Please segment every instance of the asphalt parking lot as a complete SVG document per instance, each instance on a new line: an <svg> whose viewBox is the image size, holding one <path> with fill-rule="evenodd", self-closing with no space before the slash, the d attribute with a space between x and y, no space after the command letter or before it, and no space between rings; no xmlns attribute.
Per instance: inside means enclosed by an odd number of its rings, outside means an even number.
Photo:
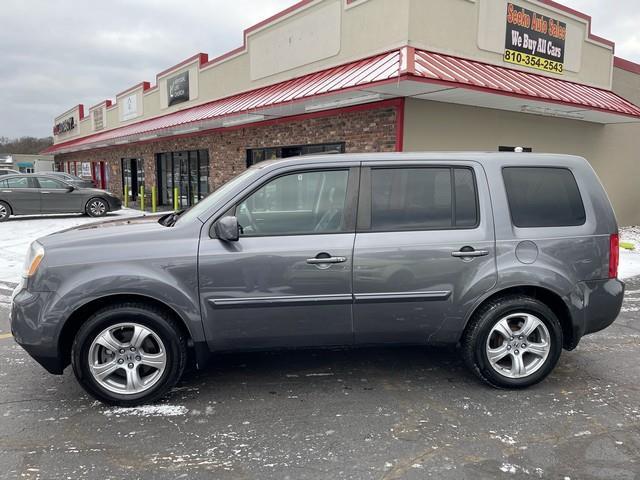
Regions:
<svg viewBox="0 0 640 480"><path fill-rule="evenodd" d="M464 368L455 351L412 348L261 353L221 356L205 371L192 373L158 406L124 410L106 407L92 400L78 387L69 368L62 377L47 375L8 335L8 303L0 303L0 478L15 478L298 479L316 478L393 479L481 479L485 478L640 479L640 276L627 282L627 297L620 317L611 328L584 339L576 351L564 353L556 370L544 383L525 391L498 391L483 386Z"/></svg>

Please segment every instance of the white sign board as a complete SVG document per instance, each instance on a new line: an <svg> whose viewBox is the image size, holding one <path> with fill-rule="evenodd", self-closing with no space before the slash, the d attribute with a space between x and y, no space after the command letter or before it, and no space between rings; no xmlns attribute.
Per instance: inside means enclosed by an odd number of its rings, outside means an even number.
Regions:
<svg viewBox="0 0 640 480"><path fill-rule="evenodd" d="M138 116L137 93L134 93L120 100L121 118L123 121L132 119Z"/></svg>

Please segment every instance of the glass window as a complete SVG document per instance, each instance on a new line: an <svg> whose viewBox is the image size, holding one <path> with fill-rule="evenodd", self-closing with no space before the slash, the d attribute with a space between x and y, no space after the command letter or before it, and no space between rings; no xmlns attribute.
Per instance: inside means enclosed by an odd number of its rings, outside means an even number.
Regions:
<svg viewBox="0 0 640 480"><path fill-rule="evenodd" d="M204 198L209 194L209 158L207 150L194 150L156 154L157 180L160 204L174 206L174 194L178 193L176 197L178 208L186 208L194 205Z"/></svg>
<svg viewBox="0 0 640 480"><path fill-rule="evenodd" d="M455 197L455 225L459 227L470 227L475 226L478 222L477 201L477 197L473 173L472 169L464 168L454 168Z"/></svg>
<svg viewBox="0 0 640 480"><path fill-rule="evenodd" d="M199 199L203 199L208 195L209 191L209 158L207 150L201 150L198 152L199 158Z"/></svg>
<svg viewBox="0 0 640 480"><path fill-rule="evenodd" d="M274 179L255 192L237 206L236 215L240 224L244 228L244 236L261 235L286 235L320 233L334 233L344 231L344 213L349 171L319 171L290 174Z"/></svg>
<svg viewBox="0 0 640 480"><path fill-rule="evenodd" d="M51 178L41 177L37 177L38 182L40 186L40 188L45 189L63 189L67 188L67 185L57 180Z"/></svg>
<svg viewBox="0 0 640 480"><path fill-rule="evenodd" d="M574 177L570 170L562 168L542 167L507 167L503 169L503 174L512 220L517 227L538 227L575 226L584 224L586 220L585 211L578 187Z"/></svg>
<svg viewBox="0 0 640 480"><path fill-rule="evenodd" d="M452 202L451 169L447 168L404 168L396 169L373 169L371 173L372 190L371 221L371 230L376 231L451 228L453 224L452 211Z"/></svg>
<svg viewBox="0 0 640 480"><path fill-rule="evenodd" d="M300 145L286 146L274 148L260 148L247 150L247 167L265 160L271 160L279 158L285 158L303 155L325 153L345 153L345 143L330 143L328 144Z"/></svg>
<svg viewBox="0 0 640 480"><path fill-rule="evenodd" d="M7 185L7 188L17 189L24 188L29 188L29 184L28 179L27 177L14 177L5 180Z"/></svg>

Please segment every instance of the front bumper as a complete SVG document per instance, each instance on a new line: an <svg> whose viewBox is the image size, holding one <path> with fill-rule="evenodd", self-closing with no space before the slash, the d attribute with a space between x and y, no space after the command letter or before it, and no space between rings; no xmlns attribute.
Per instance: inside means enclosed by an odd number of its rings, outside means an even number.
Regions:
<svg viewBox="0 0 640 480"><path fill-rule="evenodd" d="M110 211L116 211L121 209L122 207L122 202L119 198L115 197L108 197L107 200L109 204L109 207Z"/></svg>
<svg viewBox="0 0 640 480"><path fill-rule="evenodd" d="M52 292L30 292L20 286L14 291L10 312L10 319L11 331L16 342L23 348L41 365L52 374L62 374L65 366L59 350L58 340L59 330L57 323L44 318L44 312L49 311L48 307L56 295Z"/></svg>

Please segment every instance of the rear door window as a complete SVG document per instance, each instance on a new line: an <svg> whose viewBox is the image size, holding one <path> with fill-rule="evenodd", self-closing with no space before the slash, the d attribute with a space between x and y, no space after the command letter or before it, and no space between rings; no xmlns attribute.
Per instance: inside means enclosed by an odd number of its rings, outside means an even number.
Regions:
<svg viewBox="0 0 640 480"><path fill-rule="evenodd" d="M503 176L513 224L518 227L543 227L574 226L583 225L586 220L586 216L581 196L573 174L569 169L549 167L504 167Z"/></svg>
<svg viewBox="0 0 640 480"><path fill-rule="evenodd" d="M5 180L7 188L17 189L26 188L30 188L29 182L27 177L13 177Z"/></svg>
<svg viewBox="0 0 640 480"><path fill-rule="evenodd" d="M371 170L371 231L431 230L436 229L469 228L475 227L478 222L477 195L473 172L468 168L435 167L421 168L375 168Z"/></svg>

